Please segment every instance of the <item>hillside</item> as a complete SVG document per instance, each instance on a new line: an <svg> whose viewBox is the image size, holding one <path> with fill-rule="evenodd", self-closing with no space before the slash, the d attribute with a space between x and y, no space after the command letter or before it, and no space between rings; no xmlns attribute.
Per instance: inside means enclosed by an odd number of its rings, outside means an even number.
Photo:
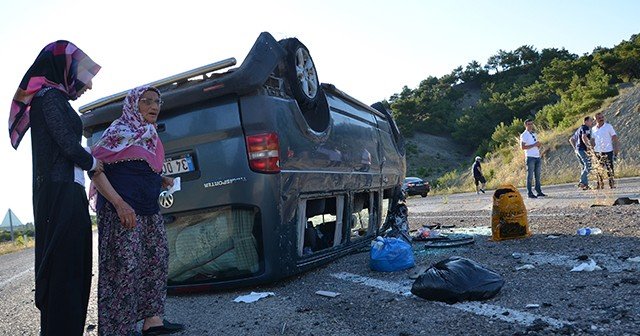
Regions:
<svg viewBox="0 0 640 336"><path fill-rule="evenodd" d="M640 166L640 130L640 84L627 84L620 87L620 94L615 97L608 99L598 111L603 112L607 121L612 124L618 135L621 146L621 150L616 167L616 171L625 175L637 171ZM577 163L570 146L567 141L573 129L559 135L549 133L547 141L551 146L545 153L544 163L547 167L542 169L548 174L561 175L566 170L568 175L577 175L576 171ZM578 127L580 123L577 123L574 129Z"/></svg>
<svg viewBox="0 0 640 336"><path fill-rule="evenodd" d="M618 134L621 146L621 152L616 163L616 175L621 176L639 176L640 170L640 130L640 84L624 84L619 86L620 92L618 96L607 99L598 111L602 111L607 121L612 124ZM580 124L576 122L575 126L562 132L552 131L544 131L539 133L540 141L545 145L542 149L543 158L542 175L543 184L577 182L579 174L579 164L568 142L568 138ZM524 186L525 170L522 150L515 145L495 153L483 165L490 189L504 183ZM469 172L461 171L461 175L454 181L449 181L448 187L454 190L471 190L472 181Z"/></svg>
<svg viewBox="0 0 640 336"><path fill-rule="evenodd" d="M407 169L406 176L417 176L425 178L429 181L433 181L448 172L458 168L462 163L467 162L472 163L469 159L471 154L469 150L455 143L451 138L416 132L413 137L406 139L407 159Z"/></svg>

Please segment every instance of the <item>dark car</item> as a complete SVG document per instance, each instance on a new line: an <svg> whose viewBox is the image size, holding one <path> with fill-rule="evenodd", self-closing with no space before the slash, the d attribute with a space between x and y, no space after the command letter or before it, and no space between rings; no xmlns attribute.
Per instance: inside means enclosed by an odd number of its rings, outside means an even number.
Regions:
<svg viewBox="0 0 640 336"><path fill-rule="evenodd" d="M410 196L416 195L420 195L425 198L430 190L430 186L429 182L423 180L423 179L416 177L406 177L403 182L403 188L409 197Z"/></svg>

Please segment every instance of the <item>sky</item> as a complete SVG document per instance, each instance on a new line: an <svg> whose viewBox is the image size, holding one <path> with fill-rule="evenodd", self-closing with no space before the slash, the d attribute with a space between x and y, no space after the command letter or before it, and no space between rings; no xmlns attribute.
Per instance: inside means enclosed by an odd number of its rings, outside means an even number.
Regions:
<svg viewBox="0 0 640 336"><path fill-rule="evenodd" d="M61 39L72 41L103 68L93 80L93 89L71 104L76 109L103 97L230 57L235 57L240 64L260 33L267 30L277 39L296 37L307 46L314 61L320 81L333 84L343 91L367 104L387 99L405 86L416 88L420 81L430 76L440 77L474 60L483 64L500 49L508 51L530 44L539 51L544 48L562 48L579 55L592 52L595 47L612 47L640 32L640 1L630 0L540 0L532 1L450 0L382 1L378 0L272 1L237 0L228 2L209 0L156 1L140 0L81 1L75 0L24 0L20 1L2 1L0 5L0 44L3 48L0 66L0 101L5 103L4 117L8 119L11 100L22 77L42 48L50 42ZM26 135L17 151L11 147L7 131L4 141L0 141L0 174L3 178L3 189L0 193L0 217L10 208L24 223L32 221L30 133Z"/></svg>

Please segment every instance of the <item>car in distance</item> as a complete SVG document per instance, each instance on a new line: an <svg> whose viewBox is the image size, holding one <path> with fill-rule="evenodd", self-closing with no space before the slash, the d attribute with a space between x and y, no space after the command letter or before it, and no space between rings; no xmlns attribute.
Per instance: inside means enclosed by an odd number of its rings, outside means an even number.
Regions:
<svg viewBox="0 0 640 336"><path fill-rule="evenodd" d="M430 190L430 186L429 182L423 180L423 179L416 177L406 177L403 182L403 189L407 194L409 196L420 195L425 198Z"/></svg>

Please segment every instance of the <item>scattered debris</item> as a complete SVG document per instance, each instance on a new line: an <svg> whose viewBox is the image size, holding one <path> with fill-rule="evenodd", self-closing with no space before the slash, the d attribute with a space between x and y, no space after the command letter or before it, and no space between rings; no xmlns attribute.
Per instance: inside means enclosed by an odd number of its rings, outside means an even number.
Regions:
<svg viewBox="0 0 640 336"><path fill-rule="evenodd" d="M315 294L332 298L334 298L339 295L340 295L340 293L329 291L319 290L315 292Z"/></svg>
<svg viewBox="0 0 640 336"><path fill-rule="evenodd" d="M436 237L426 238L425 249L432 248L439 248L456 247L471 244L475 242L474 236L466 234L459 234L455 233L453 234L440 234Z"/></svg>
<svg viewBox="0 0 640 336"><path fill-rule="evenodd" d="M423 266L419 266L421 267L415 267L411 273L409 274L409 278L412 279L416 279L421 275L425 273L428 268L429 267Z"/></svg>
<svg viewBox="0 0 640 336"><path fill-rule="evenodd" d="M636 257L626 259L626 261L631 262L640 262L640 256Z"/></svg>
<svg viewBox="0 0 640 336"><path fill-rule="evenodd" d="M587 272L591 272L597 270L602 270L602 268L596 264L594 260L590 259L588 263L582 263L579 265L571 269L571 272L580 272L584 271Z"/></svg>
<svg viewBox="0 0 640 336"><path fill-rule="evenodd" d="M526 265L519 266L514 269L519 270L525 270L534 269L535 267L534 265L530 264L524 264Z"/></svg>
<svg viewBox="0 0 640 336"><path fill-rule="evenodd" d="M625 205L636 204L640 204L640 201L637 199L632 199L628 197L620 197L614 201L613 205Z"/></svg>
<svg viewBox="0 0 640 336"><path fill-rule="evenodd" d="M422 226L432 230L436 229L434 230L449 229L453 228L456 226L455 224L447 225L439 223L434 223L436 224L428 225L429 224L425 225Z"/></svg>
<svg viewBox="0 0 640 336"><path fill-rule="evenodd" d="M250 292L252 293L246 295L240 296L233 300L234 302L238 302L251 303L267 297L270 296L274 296L276 295L272 292Z"/></svg>
<svg viewBox="0 0 640 336"><path fill-rule="evenodd" d="M426 228L427 227L422 227L417 230L415 235L412 238L413 241L425 241L429 238L435 238L440 236L440 232L438 230Z"/></svg>
<svg viewBox="0 0 640 336"><path fill-rule="evenodd" d="M562 237L558 235L549 235L545 238L550 239L556 239Z"/></svg>
<svg viewBox="0 0 640 336"><path fill-rule="evenodd" d="M577 234L581 236L595 235L602 234L602 230L598 228L584 227L577 229Z"/></svg>
<svg viewBox="0 0 640 336"><path fill-rule="evenodd" d="M524 307L530 309L538 308L541 306L538 304L528 304Z"/></svg>

